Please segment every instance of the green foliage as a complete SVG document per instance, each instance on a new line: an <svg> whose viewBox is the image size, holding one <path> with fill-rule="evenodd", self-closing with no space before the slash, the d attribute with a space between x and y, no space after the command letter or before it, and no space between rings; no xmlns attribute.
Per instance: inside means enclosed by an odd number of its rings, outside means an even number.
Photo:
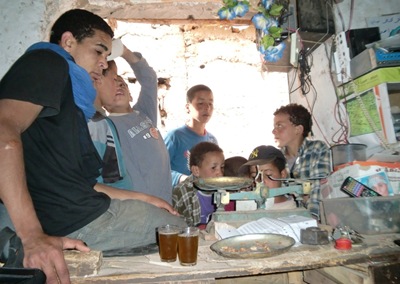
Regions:
<svg viewBox="0 0 400 284"><path fill-rule="evenodd" d="M269 15L273 17L279 17L281 16L281 12L284 7L283 5L272 4L271 8L269 12Z"/></svg>
<svg viewBox="0 0 400 284"><path fill-rule="evenodd" d="M262 46L266 49L268 49L268 47L273 46L275 42L275 40L273 36L269 35L265 35L261 38L261 42L260 42Z"/></svg>
<svg viewBox="0 0 400 284"><path fill-rule="evenodd" d="M281 37L281 34L283 30L281 27L270 27L268 31L269 31L269 35L275 39L277 39Z"/></svg>

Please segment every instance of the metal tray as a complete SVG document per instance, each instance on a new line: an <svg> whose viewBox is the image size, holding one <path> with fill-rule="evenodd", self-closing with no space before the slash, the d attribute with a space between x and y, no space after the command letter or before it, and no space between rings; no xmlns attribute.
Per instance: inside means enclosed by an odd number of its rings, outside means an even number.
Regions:
<svg viewBox="0 0 400 284"><path fill-rule="evenodd" d="M217 177L213 178L200 178L195 180L194 183L199 189L206 191L229 190L239 190L243 188L246 188L252 185L253 181L251 178L237 177Z"/></svg>
<svg viewBox="0 0 400 284"><path fill-rule="evenodd" d="M262 258L269 257L284 253L288 250L295 244L295 240L291 237L278 234L248 234L244 235L234 236L218 241L210 246L211 250L222 256L229 258L243 259L254 258Z"/></svg>

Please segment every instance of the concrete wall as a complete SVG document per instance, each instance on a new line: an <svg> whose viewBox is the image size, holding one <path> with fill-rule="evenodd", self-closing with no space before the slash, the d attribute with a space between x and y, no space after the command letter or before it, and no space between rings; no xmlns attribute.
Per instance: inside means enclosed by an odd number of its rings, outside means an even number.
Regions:
<svg viewBox="0 0 400 284"><path fill-rule="evenodd" d="M0 0L0 13L1 25L0 48L0 79L5 74L8 69L17 58L33 43L44 40L48 40L48 33L52 23L63 11L67 10L75 5L74 1L42 0L38 1L32 0L15 0L11 1L5 0Z"/></svg>
<svg viewBox="0 0 400 284"><path fill-rule="evenodd" d="M10 66L20 54L22 54L29 45L37 41L42 39L44 30L45 28L44 23L38 20L44 17L45 13L45 3L41 1L14 1L0 0L0 16L2 29L0 39L0 77L4 77L3 76ZM18 15L20 19L16 20ZM22 20L21 15L23 15Z"/></svg>

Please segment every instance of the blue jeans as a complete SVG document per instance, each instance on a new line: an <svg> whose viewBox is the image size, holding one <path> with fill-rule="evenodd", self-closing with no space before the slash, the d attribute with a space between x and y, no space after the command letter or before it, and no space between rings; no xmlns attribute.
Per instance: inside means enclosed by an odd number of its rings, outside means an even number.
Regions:
<svg viewBox="0 0 400 284"><path fill-rule="evenodd" d="M14 227L7 211L7 210L4 205L0 202L0 230L4 228L5 227L9 227L14 230Z"/></svg>
<svg viewBox="0 0 400 284"><path fill-rule="evenodd" d="M125 248L133 248L151 244L156 242L156 228L161 225L172 224L183 227L187 226L183 218L172 215L165 210L144 202L136 200L122 200L112 199L109 209L98 218L80 229L68 235L67 237L83 240L91 249L100 250L105 250Z"/></svg>

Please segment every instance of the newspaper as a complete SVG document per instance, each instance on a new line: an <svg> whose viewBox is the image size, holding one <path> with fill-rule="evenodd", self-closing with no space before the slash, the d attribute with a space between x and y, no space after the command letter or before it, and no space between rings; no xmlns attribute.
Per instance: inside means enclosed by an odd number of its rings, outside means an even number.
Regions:
<svg viewBox="0 0 400 284"><path fill-rule="evenodd" d="M240 235L259 233L271 233L284 235L292 237L297 243L300 242L300 235L301 229L305 229L309 227L317 227L317 222L315 219L308 217L296 215L292 215L283 217L275 218L264 217L257 220L249 222L237 228L223 223L215 223L215 228L216 234L218 239L222 239L233 236Z"/></svg>

